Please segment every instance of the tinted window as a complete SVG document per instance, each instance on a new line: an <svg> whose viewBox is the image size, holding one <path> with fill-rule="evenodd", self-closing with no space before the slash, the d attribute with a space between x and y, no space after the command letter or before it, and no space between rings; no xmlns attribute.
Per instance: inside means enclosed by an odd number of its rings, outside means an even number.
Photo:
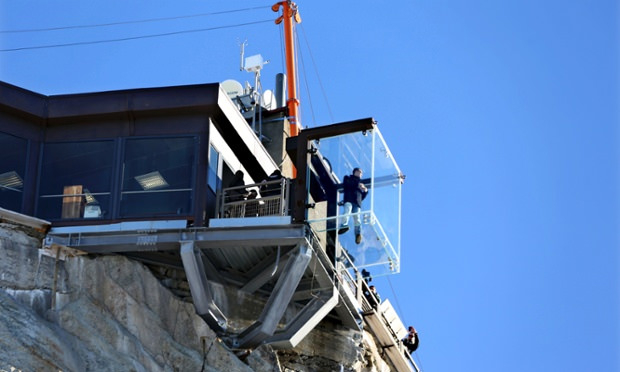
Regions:
<svg viewBox="0 0 620 372"><path fill-rule="evenodd" d="M220 180L218 176L219 164L219 154L216 149L212 146L210 146L209 157L208 183L209 186L214 193L216 193L218 189L218 185L220 184Z"/></svg>
<svg viewBox="0 0 620 372"><path fill-rule="evenodd" d="M23 198L23 186L26 164L27 140L2 133L0 133L0 147L3 151L0 151L0 207L11 210L20 212Z"/></svg>
<svg viewBox="0 0 620 372"><path fill-rule="evenodd" d="M195 138L164 138L130 139L126 140L123 164L121 204L121 217L140 217L176 215L187 215L191 213L191 199L194 176L194 162Z"/></svg>
<svg viewBox="0 0 620 372"><path fill-rule="evenodd" d="M70 219L109 218L110 202L114 148L114 141L92 141L90 142L58 143L48 143L44 146L41 172L39 186L39 198L37 208L37 216L48 220Z"/></svg>

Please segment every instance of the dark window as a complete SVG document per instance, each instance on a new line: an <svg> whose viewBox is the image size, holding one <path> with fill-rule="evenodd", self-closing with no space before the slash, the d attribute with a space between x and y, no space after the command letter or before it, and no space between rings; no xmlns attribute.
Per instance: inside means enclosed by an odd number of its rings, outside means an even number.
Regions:
<svg viewBox="0 0 620 372"><path fill-rule="evenodd" d="M0 147L3 151L0 151L0 207L11 210L21 212L23 198L24 178L26 166L27 140L9 135L4 133L0 133Z"/></svg>
<svg viewBox="0 0 620 372"><path fill-rule="evenodd" d="M218 175L219 167L219 154L215 148L210 144L209 159L208 182L209 187L215 194L218 190L218 189L221 184L221 180Z"/></svg>
<svg viewBox="0 0 620 372"><path fill-rule="evenodd" d="M113 140L103 141L77 142L67 143L48 143L44 145L42 166L39 187L39 198L37 208L37 216L48 220L71 219L110 218L109 213L111 200L110 195L113 171L114 145Z"/></svg>
<svg viewBox="0 0 620 372"><path fill-rule="evenodd" d="M192 211L192 188L194 177L194 163L195 139L190 137L182 138L165 138L127 139L125 143L125 149L123 165L121 205L120 211L121 217L151 217L177 215L189 215Z"/></svg>

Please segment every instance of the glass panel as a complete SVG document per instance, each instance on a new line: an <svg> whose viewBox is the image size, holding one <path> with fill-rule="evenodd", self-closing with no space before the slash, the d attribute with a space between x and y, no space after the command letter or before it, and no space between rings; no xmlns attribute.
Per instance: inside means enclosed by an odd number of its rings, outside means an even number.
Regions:
<svg viewBox="0 0 620 372"><path fill-rule="evenodd" d="M334 240L336 256L347 265L353 264L358 270L365 269L375 276L398 273L400 269L400 243L401 173L378 129L370 131L354 133L321 139L313 144L319 151L313 158L310 179L308 186L310 193L307 199L315 201L317 185L326 192L326 206L309 211L307 220L316 232L325 231L328 246ZM358 195L364 198L358 208L358 197L345 197L345 189L352 190L346 194ZM362 171L360 180L356 177L359 173L353 172L357 167ZM325 211L322 216L317 210Z"/></svg>
<svg viewBox="0 0 620 372"><path fill-rule="evenodd" d="M188 137L182 138L164 138L130 139L126 140L123 168L123 175L121 205L121 217L151 217L177 215L189 215L192 211L191 205L192 186L194 178L194 163L195 139Z"/></svg>
<svg viewBox="0 0 620 372"><path fill-rule="evenodd" d="M216 193L218 189L218 185L220 184L220 180L218 176L219 160L219 154L215 148L210 144L209 155L209 159L208 180L208 184L212 191Z"/></svg>
<svg viewBox="0 0 620 372"><path fill-rule="evenodd" d="M112 170L114 150L114 141L93 141L91 142L67 143L49 143L44 145L39 191L39 197L37 209L37 216L48 220L69 219L109 218L110 202L110 193L112 181Z"/></svg>
<svg viewBox="0 0 620 372"><path fill-rule="evenodd" d="M23 196L24 178L26 166L27 146L27 140L9 135L4 133L0 133L0 147L2 150L0 153L0 207L19 212L21 211Z"/></svg>

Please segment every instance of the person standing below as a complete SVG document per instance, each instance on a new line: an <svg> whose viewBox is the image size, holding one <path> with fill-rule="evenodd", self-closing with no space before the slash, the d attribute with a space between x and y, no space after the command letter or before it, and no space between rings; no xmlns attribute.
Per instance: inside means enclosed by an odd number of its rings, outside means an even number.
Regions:
<svg viewBox="0 0 620 372"><path fill-rule="evenodd" d="M370 285L369 287L369 291L366 291L364 294L371 307L376 310L377 310L379 305L381 302L381 298L376 289L374 285Z"/></svg>
<svg viewBox="0 0 620 372"><path fill-rule="evenodd" d="M357 244L360 244L362 240L361 229L361 217L359 213L361 209L361 205L368 192L366 186L361 182L362 170L359 168L354 168L352 174L344 177L343 183L344 197L344 211L340 229L338 231L339 234L343 234L349 230L349 226L348 224L351 213L354 213L353 218L355 230L355 240Z"/></svg>
<svg viewBox="0 0 620 372"><path fill-rule="evenodd" d="M409 326L408 328L409 332L407 336L407 337L402 340L403 344L407 349L410 354L416 351L418 347L419 343L419 340L417 332L413 326Z"/></svg>

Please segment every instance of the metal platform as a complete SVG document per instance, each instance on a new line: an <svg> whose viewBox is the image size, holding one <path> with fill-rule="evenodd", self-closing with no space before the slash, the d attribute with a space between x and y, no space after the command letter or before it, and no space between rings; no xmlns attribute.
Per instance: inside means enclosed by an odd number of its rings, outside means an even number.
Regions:
<svg viewBox="0 0 620 372"><path fill-rule="evenodd" d="M349 306L336 306L350 296L338 279L335 270L317 239L306 225L274 224L260 224L238 227L181 228L173 223L145 221L132 223L129 230L127 225L52 228L45 241L47 247L59 246L75 248L89 253L104 254L120 253L148 263L183 269L187 276L196 311L234 348L253 348L265 342L281 348L292 348L325 317L333 310L346 327L361 329L362 319L360 313ZM242 330L229 328L227 315L220 310L209 282L231 286L245 293L254 293L265 300L264 308L251 325ZM283 322L284 310L296 309L296 315L288 322Z"/></svg>

